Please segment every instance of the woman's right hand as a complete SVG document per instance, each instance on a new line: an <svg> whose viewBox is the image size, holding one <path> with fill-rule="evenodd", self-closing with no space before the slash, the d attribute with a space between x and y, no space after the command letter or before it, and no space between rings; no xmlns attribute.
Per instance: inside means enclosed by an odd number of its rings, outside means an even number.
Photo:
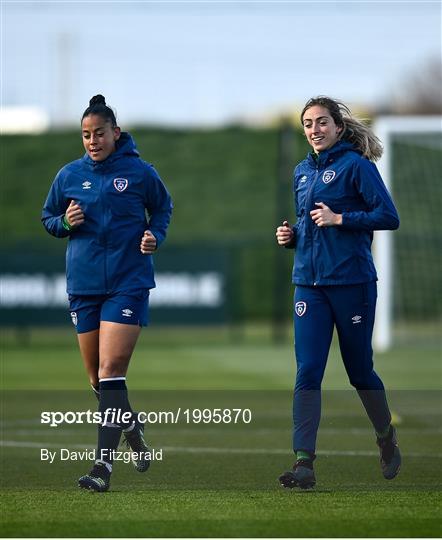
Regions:
<svg viewBox="0 0 442 540"><path fill-rule="evenodd" d="M65 218L70 227L74 228L80 226L84 221L84 214L82 210L78 204L72 199L66 211Z"/></svg>
<svg viewBox="0 0 442 540"><path fill-rule="evenodd" d="M280 226L276 229L276 233L277 243L281 246L285 246L291 243L294 237L294 233L292 228L288 222L289 221L283 221L282 226Z"/></svg>

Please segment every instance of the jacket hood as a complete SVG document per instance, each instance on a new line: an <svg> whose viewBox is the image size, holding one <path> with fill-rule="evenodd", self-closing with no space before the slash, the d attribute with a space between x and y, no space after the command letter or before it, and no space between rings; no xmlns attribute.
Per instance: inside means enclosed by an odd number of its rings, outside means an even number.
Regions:
<svg viewBox="0 0 442 540"><path fill-rule="evenodd" d="M121 132L120 138L116 143L116 150L104 160L98 162L94 161L86 152L82 159L87 166L94 169L101 168L105 169L110 165L112 165L115 161L124 157L140 157L134 140L128 132Z"/></svg>
<svg viewBox="0 0 442 540"><path fill-rule="evenodd" d="M334 157L345 152L350 151L356 151L356 150L353 144L347 141L342 140L337 142L330 148L322 152L320 152L317 161L314 158L311 153L308 154L307 159L309 163L315 167L317 164L321 165L327 162L328 159L333 156Z"/></svg>

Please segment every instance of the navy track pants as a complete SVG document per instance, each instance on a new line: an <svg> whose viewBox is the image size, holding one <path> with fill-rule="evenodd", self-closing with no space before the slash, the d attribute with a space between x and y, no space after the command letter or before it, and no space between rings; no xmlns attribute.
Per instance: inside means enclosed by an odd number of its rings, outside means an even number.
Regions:
<svg viewBox="0 0 442 540"><path fill-rule="evenodd" d="M294 312L295 347L297 368L293 407L294 432L293 439L293 451L302 450L314 453L321 412L321 386L335 325L337 332L343 362L351 384L357 391L368 415L376 431L382 431L390 424L391 418L382 381L373 369L373 352L371 344L374 322L377 293L376 281L354 285L314 287L297 286L295 291Z"/></svg>

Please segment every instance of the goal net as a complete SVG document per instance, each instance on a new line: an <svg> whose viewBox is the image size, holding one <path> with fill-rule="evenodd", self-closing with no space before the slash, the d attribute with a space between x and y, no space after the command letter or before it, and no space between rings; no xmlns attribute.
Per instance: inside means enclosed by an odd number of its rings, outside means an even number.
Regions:
<svg viewBox="0 0 442 540"><path fill-rule="evenodd" d="M378 272L378 300L374 338L374 346L379 351L387 350L393 344L402 341L439 340L442 309L441 265L442 249L441 211L442 195L442 116L411 117L381 117L374 124L374 131L384 144L384 155L378 163L379 171L393 197L400 216L401 223L398 231L379 231L375 233L374 254Z"/></svg>

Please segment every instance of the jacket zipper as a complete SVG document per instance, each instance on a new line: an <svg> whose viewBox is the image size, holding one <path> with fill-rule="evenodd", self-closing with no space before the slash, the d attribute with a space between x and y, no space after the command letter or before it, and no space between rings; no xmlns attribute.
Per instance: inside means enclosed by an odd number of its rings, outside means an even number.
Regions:
<svg viewBox="0 0 442 540"><path fill-rule="evenodd" d="M312 244L311 255L311 264L313 280L313 286L317 286L317 282L315 280L315 270L314 266L313 247L314 244L313 239L313 228L314 226L310 224L311 229L311 240ZM319 172L319 163L317 163L316 166L316 174L306 198L306 202L310 202L310 196L316 184L318 178Z"/></svg>
<svg viewBox="0 0 442 540"><path fill-rule="evenodd" d="M104 224L105 224L105 206L103 200L103 186L105 182L105 176L102 175L102 180L100 183L100 200L102 209L101 216L102 236L104 252L104 270L103 268L105 294L109 293L108 289L107 266L107 241Z"/></svg>

